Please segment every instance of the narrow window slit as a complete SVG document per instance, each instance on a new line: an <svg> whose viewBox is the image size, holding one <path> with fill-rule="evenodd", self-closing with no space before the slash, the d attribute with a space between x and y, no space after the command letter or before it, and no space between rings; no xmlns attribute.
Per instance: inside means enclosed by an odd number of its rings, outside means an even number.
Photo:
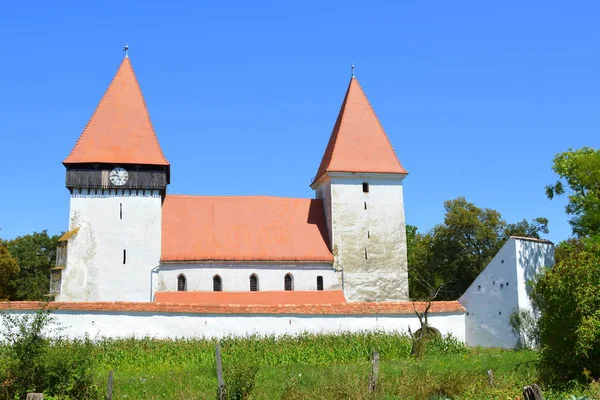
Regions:
<svg viewBox="0 0 600 400"><path fill-rule="evenodd" d="M364 205L364 209L367 210L367 204L365 200Z"/></svg>
<svg viewBox="0 0 600 400"><path fill-rule="evenodd" d="M123 264L126 264L126 251L124 248L123 253Z"/></svg>
<svg viewBox="0 0 600 400"><path fill-rule="evenodd" d="M367 182L363 182L362 184L362 188L364 193L368 193L369 191L369 184Z"/></svg>
<svg viewBox="0 0 600 400"><path fill-rule="evenodd" d="M323 289L323 277L321 276L317 276L317 289L318 291L322 291Z"/></svg>
<svg viewBox="0 0 600 400"><path fill-rule="evenodd" d="M368 259L367 249L365 247L364 254L365 260L369 260Z"/></svg>
<svg viewBox="0 0 600 400"><path fill-rule="evenodd" d="M120 220L124 219L123 218L123 212L122 203L120 203Z"/></svg>

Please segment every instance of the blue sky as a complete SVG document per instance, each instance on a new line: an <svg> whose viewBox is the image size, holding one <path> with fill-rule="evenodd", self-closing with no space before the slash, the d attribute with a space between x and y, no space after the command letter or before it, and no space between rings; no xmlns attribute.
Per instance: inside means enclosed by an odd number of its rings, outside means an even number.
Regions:
<svg viewBox="0 0 600 400"><path fill-rule="evenodd" d="M0 238L9 238L45 229L54 234L67 229L69 197L62 165L121 62L123 43L130 45L130 56L143 91L160 143L173 168L169 193L209 195L273 195L291 197L313 197L309 184L318 167L350 78L350 63L356 64L356 74L389 136L402 163L410 174L405 181L406 221L425 231L443 220L443 200L464 196L478 206L498 209L509 222L543 216L550 219L550 239L557 242L570 236L563 199L550 201L544 196L544 186L555 181L550 164L555 153L586 145L598 147L600 120L600 2L506 1L273 2L125 1L79 2L14 1L3 4L0 16L0 77Z"/></svg>

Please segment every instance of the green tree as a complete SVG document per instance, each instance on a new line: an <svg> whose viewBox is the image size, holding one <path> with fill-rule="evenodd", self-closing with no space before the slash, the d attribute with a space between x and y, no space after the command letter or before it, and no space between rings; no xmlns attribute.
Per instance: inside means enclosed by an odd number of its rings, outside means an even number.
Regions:
<svg viewBox="0 0 600 400"><path fill-rule="evenodd" d="M541 362L543 377L550 383L566 382L574 379L582 380L586 377L600 378L600 289L600 234L587 238L570 240L559 244L556 254L557 264L540 277L535 285L533 293L533 302L540 311L539 330L541 345Z"/></svg>
<svg viewBox="0 0 600 400"><path fill-rule="evenodd" d="M44 231L18 237L12 240L6 242L9 251L18 262L20 269L18 276L8 283L9 297L10 300L43 300L45 295L49 293L49 281L50 269L55 266L57 244L60 237L59 235L50 236L45 229Z"/></svg>
<svg viewBox="0 0 600 400"><path fill-rule="evenodd" d="M4 243L0 240L0 300L9 298L9 291L10 293L9 283L17 276L19 272L19 268L17 260L12 256L7 248Z"/></svg>
<svg viewBox="0 0 600 400"><path fill-rule="evenodd" d="M453 200L444 201L445 214L444 221L425 234L415 233L408 259L410 297L414 299L427 298L429 291L428 287L442 287L438 295L440 299L453 300L459 297L488 264L509 236L514 235L540 238L539 234L548 232L546 218L538 218L530 222L524 220L515 224L507 224L498 211L485 208L480 208L469 202L463 196Z"/></svg>
<svg viewBox="0 0 600 400"><path fill-rule="evenodd" d="M600 151L589 147L584 147L577 150L570 149L566 152L560 153L554 157L552 169L559 175L559 180L555 183L546 187L546 194L551 199L557 196L565 194L568 196L568 203L566 207L566 213L573 216L570 221L574 234L578 236L586 236L600 232Z"/></svg>

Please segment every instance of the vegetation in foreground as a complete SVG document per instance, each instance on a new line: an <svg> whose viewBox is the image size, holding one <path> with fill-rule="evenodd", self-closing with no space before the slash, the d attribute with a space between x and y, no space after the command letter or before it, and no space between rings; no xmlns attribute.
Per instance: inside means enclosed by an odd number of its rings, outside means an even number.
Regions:
<svg viewBox="0 0 600 400"><path fill-rule="evenodd" d="M229 399L359 399L374 398L369 391L370 356L375 348L380 354L381 360L376 398L389 399L514 399L522 393L522 387L537 381L538 354L533 351L470 350L452 337L434 338L427 342L426 355L418 360L411 356L412 340L408 335L377 332L331 335L304 335L297 337L269 337L227 338L220 340L224 372ZM215 362L215 340L202 339L186 340L131 339L111 340L49 340L42 334L47 328L56 329L49 314L41 312L28 317L3 315L6 340L0 347L0 399L23 399L27 392L44 391L47 399L102 399L106 394L108 371L114 370L114 399L166 399L215 398L217 385ZM595 384L586 387L575 384L560 391L545 389L546 399L587 398L600 398L600 387ZM490 385L488 371L493 370L493 386Z"/></svg>

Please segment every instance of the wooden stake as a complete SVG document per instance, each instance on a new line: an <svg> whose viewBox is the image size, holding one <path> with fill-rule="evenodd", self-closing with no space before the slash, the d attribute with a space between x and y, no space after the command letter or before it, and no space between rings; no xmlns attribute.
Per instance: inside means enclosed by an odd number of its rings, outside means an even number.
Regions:
<svg viewBox="0 0 600 400"><path fill-rule="evenodd" d="M112 400L113 398L113 370L109 370L108 379L108 383L107 400Z"/></svg>
<svg viewBox="0 0 600 400"><path fill-rule="evenodd" d="M372 370L369 379L369 391L371 392L375 392L377 388L378 375L379 369L379 354L375 349L372 354Z"/></svg>
<svg viewBox="0 0 600 400"><path fill-rule="evenodd" d="M225 383L223 377L222 366L221 353L220 344L221 343L217 342L216 347L216 364L218 384L217 398L220 400L226 400L226 390Z"/></svg>
<svg viewBox="0 0 600 400"><path fill-rule="evenodd" d="M541 390L538 385L534 384L524 387L523 391L524 399L527 400L543 400L543 398Z"/></svg>

